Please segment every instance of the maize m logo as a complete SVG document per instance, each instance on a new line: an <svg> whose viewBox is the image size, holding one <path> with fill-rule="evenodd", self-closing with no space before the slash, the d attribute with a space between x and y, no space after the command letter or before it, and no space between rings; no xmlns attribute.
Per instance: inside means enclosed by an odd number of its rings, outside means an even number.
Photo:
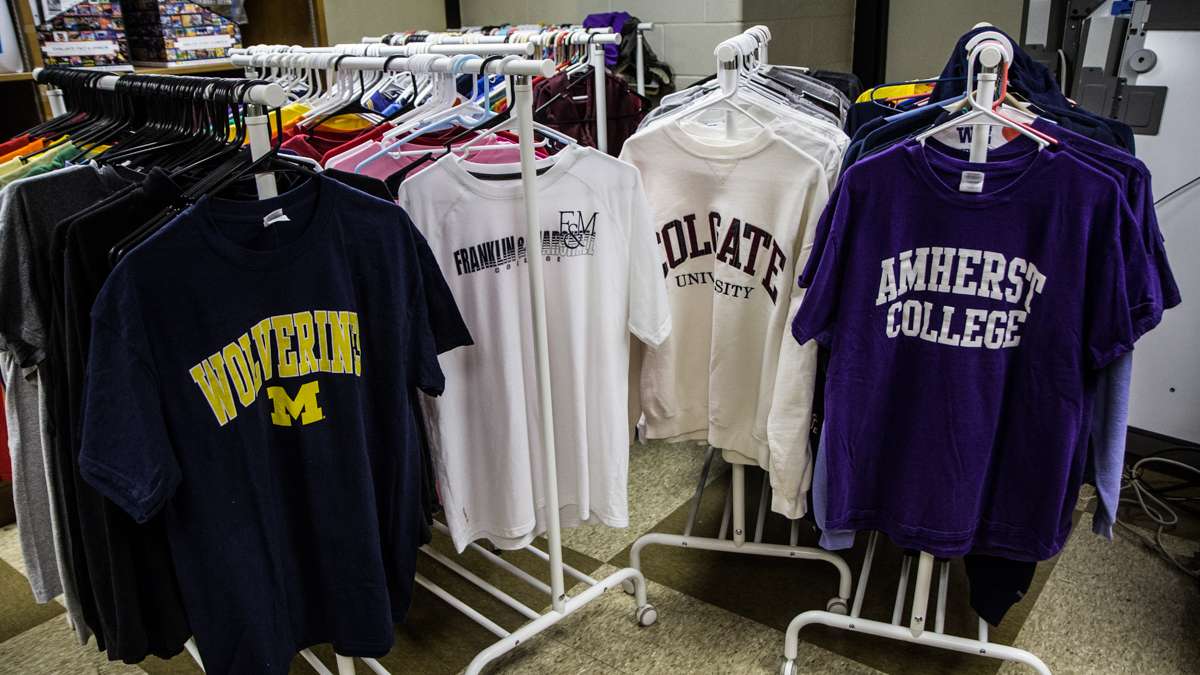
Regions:
<svg viewBox="0 0 1200 675"><path fill-rule="evenodd" d="M357 376L362 374L362 347L357 313L349 311L315 310L276 315L262 319L234 340L190 368L188 374L198 388L220 427L237 418L239 411L254 405L265 384L274 380L285 380L323 373ZM326 419L319 399L320 385L317 379L309 379L294 390L282 382L266 387L266 395L272 405L270 420L277 426L307 425Z"/></svg>

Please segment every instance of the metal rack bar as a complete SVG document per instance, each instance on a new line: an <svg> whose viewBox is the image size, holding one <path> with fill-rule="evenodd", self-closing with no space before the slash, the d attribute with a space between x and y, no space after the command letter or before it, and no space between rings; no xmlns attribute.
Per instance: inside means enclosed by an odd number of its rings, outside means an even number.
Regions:
<svg viewBox="0 0 1200 675"><path fill-rule="evenodd" d="M453 560L428 546L422 546L421 551L476 586L484 590L490 595L528 618L533 619L538 617L539 613L496 587Z"/></svg>
<svg viewBox="0 0 1200 675"><path fill-rule="evenodd" d="M683 533L685 537L690 535L698 516L700 500L706 485L713 461L715 457L716 449L708 445L705 460L702 468L700 477L690 505L688 517Z"/></svg>
<svg viewBox="0 0 1200 675"><path fill-rule="evenodd" d="M481 74L485 72L484 63L488 74L536 76L548 76L554 73L554 64L551 60L529 59L488 60L480 57L456 59L446 55L432 55L428 58L421 58L421 55L393 57L377 56L348 56L331 53L307 53L314 59L325 59L331 66L336 59L338 70L360 70L365 71L458 73ZM289 64L284 61L290 57L288 52L260 54L235 54L230 58L234 65L245 67L284 66Z"/></svg>
<svg viewBox="0 0 1200 675"><path fill-rule="evenodd" d="M248 88L242 96L242 103L258 105L273 108L280 107L286 103L286 97L282 89L276 84L257 84ZM121 76L116 74L100 76L95 83L96 88L108 91L114 91ZM47 69L38 67L32 71L33 79L40 84ZM164 75L151 76L165 78L182 76Z"/></svg>

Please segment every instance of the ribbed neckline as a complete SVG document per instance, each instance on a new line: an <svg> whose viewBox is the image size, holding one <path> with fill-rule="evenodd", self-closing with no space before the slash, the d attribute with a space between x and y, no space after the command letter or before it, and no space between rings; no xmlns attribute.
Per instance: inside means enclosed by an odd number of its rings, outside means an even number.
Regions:
<svg viewBox="0 0 1200 675"><path fill-rule="evenodd" d="M756 134L750 138L732 143L713 144L688 133L677 119L665 123L663 128L668 138L688 153L704 159L717 160L738 160L754 155L769 146L778 137L769 129L764 127Z"/></svg>
<svg viewBox="0 0 1200 675"><path fill-rule="evenodd" d="M468 190L486 197L497 198L518 198L524 195L521 178L499 180L485 180L471 174L484 174L495 175L520 173L520 163L488 164L469 161L452 152L438 161L435 165L440 165ZM547 168L536 180L537 189L541 191L548 187L569 171L574 164L590 150L582 146L572 145L549 157L536 160L535 164L539 169Z"/></svg>
<svg viewBox="0 0 1200 675"><path fill-rule="evenodd" d="M1020 197L1021 188L1032 178L1048 166L1052 160L1051 154L1036 149L1014 157L979 163L975 163L943 154L933 147L923 145L914 139L910 139L900 148L910 163L935 194L941 198L969 208L985 208ZM979 171L985 174L985 192L979 193L963 192L943 180L938 170L948 173L960 173L964 171ZM1015 176L998 189L986 190L987 176L1007 173Z"/></svg>
<svg viewBox="0 0 1200 675"><path fill-rule="evenodd" d="M292 260L324 238L332 228L331 221L337 217L331 180L320 176L314 176L300 185L276 197L255 201L231 200L206 196L192 208L199 221L199 228L206 242L220 255L236 265L252 268L263 268ZM294 218L307 213L311 214L304 230L290 241L268 249L254 249L246 247L231 239L221 230L219 223L231 222L261 228L263 219L278 208Z"/></svg>

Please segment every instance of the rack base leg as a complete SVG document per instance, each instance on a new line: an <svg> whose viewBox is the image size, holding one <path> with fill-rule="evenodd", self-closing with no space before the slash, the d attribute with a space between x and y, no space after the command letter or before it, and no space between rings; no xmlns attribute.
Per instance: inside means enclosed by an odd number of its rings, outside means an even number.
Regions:
<svg viewBox="0 0 1200 675"><path fill-rule="evenodd" d="M744 465L734 464L731 473L731 488L726 495L725 509L718 538L694 537L686 532L682 535L659 533L646 534L635 541L630 553L630 567L641 572L641 551L648 546L656 545L765 556L824 561L834 566L839 572L838 594L827 602L826 610L834 613L845 614L849 612L849 600L852 589L852 576L848 565L840 555L817 548L749 542L745 541L745 523L744 490L745 469ZM732 540L725 538L732 514L733 536ZM760 503L760 516L764 516L766 504L762 503L767 494L764 490ZM646 604L645 597L638 596L638 607ZM626 586L626 592L633 594L633 589ZM699 492L694 499L697 506L699 501ZM757 529L761 531L761 520Z"/></svg>
<svg viewBox="0 0 1200 675"><path fill-rule="evenodd" d="M646 582L640 571L632 568L624 568L600 580L577 595L566 600L561 611L552 610L531 621L477 654L465 670L466 675L479 674L486 665L517 647L596 599L608 590L619 586L628 579L633 582L638 603L637 618L640 625L647 626L651 625L656 621L657 611L646 602Z"/></svg>
<svg viewBox="0 0 1200 675"><path fill-rule="evenodd" d="M900 641L926 645L947 650L1025 664L1041 675L1051 675L1051 671L1037 656L1023 649L944 634L926 630L914 637L910 627L831 613L827 611L812 610L801 613L791 621L785 634L784 662L780 671L784 675L793 675L795 671L795 662L798 652L798 633L806 626L815 624Z"/></svg>
<svg viewBox="0 0 1200 675"><path fill-rule="evenodd" d="M851 589L851 574L848 564L837 554L814 548L748 542L738 545L735 541L702 537L688 537L663 533L648 533L635 541L630 554L630 567L636 570L641 570L641 551L647 547L655 545L774 557L824 561L834 566L839 574L838 595L827 602L827 611L844 614L848 612ZM644 598L638 598L639 605L644 604Z"/></svg>

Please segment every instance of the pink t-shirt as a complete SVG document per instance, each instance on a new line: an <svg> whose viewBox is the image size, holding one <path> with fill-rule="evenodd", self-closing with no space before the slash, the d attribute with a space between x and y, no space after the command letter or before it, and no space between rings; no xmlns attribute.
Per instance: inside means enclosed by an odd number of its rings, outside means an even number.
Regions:
<svg viewBox="0 0 1200 675"><path fill-rule="evenodd" d="M332 158L325 165L325 169L338 169L343 171L357 173L383 180L399 171L423 156L422 154L396 157L390 152L364 166L361 172L356 170L359 164L386 146L377 141L369 141ZM499 137L484 142L490 145L503 144L513 144L514 150L483 150L469 154L471 161L490 164L506 163L519 161L519 155L515 143L503 137ZM405 143L392 152L409 151L427 151L438 153L438 149L443 147L412 143ZM432 163L427 163L413 170L412 175L416 175Z"/></svg>

